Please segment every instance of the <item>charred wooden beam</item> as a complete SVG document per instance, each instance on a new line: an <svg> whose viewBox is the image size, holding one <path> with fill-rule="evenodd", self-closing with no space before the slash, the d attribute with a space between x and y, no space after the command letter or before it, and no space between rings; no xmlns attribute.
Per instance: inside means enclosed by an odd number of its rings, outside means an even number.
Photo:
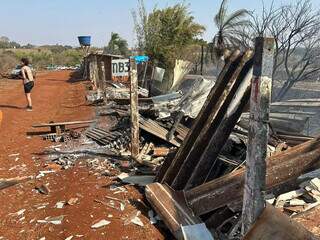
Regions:
<svg viewBox="0 0 320 240"><path fill-rule="evenodd" d="M169 186L158 183L154 183L146 186L146 196L151 205L160 216L167 226L177 239L183 239L181 230L181 226L193 225L197 224L202 223L201 219L194 215L192 211L187 206L181 193L173 191Z"/></svg>
<svg viewBox="0 0 320 240"><path fill-rule="evenodd" d="M140 117L140 128L145 131L163 140L168 142L177 147L181 146L180 145L180 141L175 136L172 140L168 140L167 137L166 137L169 131L161 126L155 121L154 121L151 119L146 119L141 116Z"/></svg>
<svg viewBox="0 0 320 240"><path fill-rule="evenodd" d="M312 170L317 167L319 167L320 161L320 139L318 138L310 141L269 157L267 161L267 169L266 182L267 190L272 189L285 183L297 178L300 175ZM185 196L188 203L195 213L197 215L201 215L230 204L237 201L241 200L243 195L244 177L245 169L240 169L229 174L196 187L185 192Z"/></svg>
<svg viewBox="0 0 320 240"><path fill-rule="evenodd" d="M173 181L190 150L194 144L199 133L208 119L209 114L212 110L212 108L216 103L219 97L220 97L230 78L237 67L240 61L239 57L240 53L239 51L235 51L228 62L224 67L219 76L215 85L212 89L197 118L191 129L188 133L186 138L182 145L179 149L174 159L168 169L163 176L159 179L162 183L166 183L170 185Z"/></svg>
<svg viewBox="0 0 320 240"><path fill-rule="evenodd" d="M221 94L216 94L220 96L211 107L211 110L204 125L202 126L201 131L196 133L197 137L194 143L191 147L177 175L171 185L175 190L181 190L185 188L187 182L191 175L192 171L196 166L201 156L205 149L208 145L212 136L216 131L223 119L228 107L230 104L235 94L243 79L239 78L241 72L243 67L250 58L251 56L251 51L247 51L246 53L241 56L236 68L233 72L229 78L229 76L225 79L228 83L223 90Z"/></svg>
<svg viewBox="0 0 320 240"><path fill-rule="evenodd" d="M211 137L209 144L206 146L205 150L201 156L199 161L196 167L193 171L191 176L186 186L186 190L192 188L202 184L202 183L206 182L209 176L210 172L213 172L214 163L217 159L222 149L229 137L244 109L249 100L250 94L250 86L252 75L252 69L253 61L249 60L243 68L239 76L242 82L235 94L235 96L232 100L222 121L215 133Z"/></svg>

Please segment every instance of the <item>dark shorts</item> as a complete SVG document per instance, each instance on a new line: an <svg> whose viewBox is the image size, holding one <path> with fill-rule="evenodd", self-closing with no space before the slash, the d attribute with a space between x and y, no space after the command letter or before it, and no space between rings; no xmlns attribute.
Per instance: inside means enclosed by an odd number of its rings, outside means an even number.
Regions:
<svg viewBox="0 0 320 240"><path fill-rule="evenodd" d="M32 81L30 82L29 82L25 84L24 85L24 89L25 93L30 93L32 89L34 86L34 82Z"/></svg>

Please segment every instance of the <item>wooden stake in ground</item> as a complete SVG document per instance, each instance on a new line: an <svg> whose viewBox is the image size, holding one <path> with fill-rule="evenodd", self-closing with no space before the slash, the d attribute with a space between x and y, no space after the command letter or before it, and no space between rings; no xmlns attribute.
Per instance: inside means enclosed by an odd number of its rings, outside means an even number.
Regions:
<svg viewBox="0 0 320 240"><path fill-rule="evenodd" d="M268 132L269 108L271 96L272 82L273 59L274 49L274 38L269 38L257 37L255 44L255 49L252 84L251 88L250 107L250 115L249 138L246 162L246 171L244 193L242 219L242 233L246 234L250 228L261 214L265 207L264 192L266 188L266 160L268 137Z"/></svg>
<svg viewBox="0 0 320 240"><path fill-rule="evenodd" d="M130 58L130 95L131 117L131 155L134 160L139 161L138 157L139 153L139 123L138 102L138 84L137 69L137 65L134 58Z"/></svg>

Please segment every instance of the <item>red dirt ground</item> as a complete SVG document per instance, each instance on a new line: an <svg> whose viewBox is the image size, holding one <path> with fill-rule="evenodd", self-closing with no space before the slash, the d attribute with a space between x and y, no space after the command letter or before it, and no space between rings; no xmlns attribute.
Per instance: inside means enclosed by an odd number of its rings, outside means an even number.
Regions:
<svg viewBox="0 0 320 240"><path fill-rule="evenodd" d="M11 187L0 191L0 239L14 239L38 240L65 239L71 236L76 239L165 239L157 228L149 223L149 219L144 214L149 208L137 200L142 198L141 194L132 186L126 186L127 192L117 194L113 194L106 185L112 183L111 179L96 175L85 167L78 165L76 167L50 174L42 178ZM4 115L0 128L0 178L5 178L21 176L36 176L40 170L44 170L44 157L37 155L43 151L46 146L54 145L50 142L42 140L39 136L28 137L26 133L33 130L31 125L36 123L54 121L88 120L94 118L94 109L85 105L85 93L88 82L70 82L71 71L39 73L36 83L33 93L34 112L26 112L24 108L26 104L21 81L17 80L0 80L0 109ZM96 199L106 201L105 195L124 199L134 199L136 203L127 204L124 211L117 210L93 201ZM124 221L131 215L136 213L138 209L142 211L140 218L144 224L143 227L132 224L124 225ZM37 223L37 220L41 220L49 216L54 217L64 215L63 223L59 225ZM80 200L74 205L68 205L61 209L54 208L57 201L68 201L71 197L76 197ZM95 230L91 229L91 225L102 219L112 221L108 226ZM49 195L43 195L33 189L40 184L48 184L50 191ZM37 209L38 204L49 203L45 208ZM12 214L24 209L26 211L19 216ZM18 156L8 156L17 153L21 154Z"/></svg>

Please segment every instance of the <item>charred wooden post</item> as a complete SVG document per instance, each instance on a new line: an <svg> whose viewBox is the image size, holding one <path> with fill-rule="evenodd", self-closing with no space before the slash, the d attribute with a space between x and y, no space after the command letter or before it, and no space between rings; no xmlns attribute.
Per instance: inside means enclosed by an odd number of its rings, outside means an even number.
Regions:
<svg viewBox="0 0 320 240"><path fill-rule="evenodd" d="M105 78L103 68L103 61L102 63L103 56L97 56L97 61L98 77L98 89L102 90L103 92L105 88Z"/></svg>
<svg viewBox="0 0 320 240"><path fill-rule="evenodd" d="M252 69L253 61L249 60L243 68L239 76L239 80L241 80L241 84L238 88L233 98L221 123L216 131L212 136L209 143L206 147L200 158L199 162L196 167L192 173L191 177L188 182L186 189L198 186L207 181L211 172L213 172L214 163L217 159L222 149L229 137L237 122L249 100L250 96L251 83L252 73Z"/></svg>
<svg viewBox="0 0 320 240"><path fill-rule="evenodd" d="M213 87L196 120L191 129L188 133L186 138L182 145L179 149L175 157L170 165L161 178L159 178L159 181L171 185L175 177L178 173L188 154L195 142L199 133L208 119L208 117L213 107L222 93L227 84L230 77L239 63L239 59L238 58L240 53L239 51L235 51L228 62L224 67L219 76L217 80L217 84Z"/></svg>
<svg viewBox="0 0 320 240"><path fill-rule="evenodd" d="M246 162L246 171L243 206L242 219L242 233L245 234L250 228L261 214L265 207L265 202L264 193L266 189L266 162L269 126L269 118L272 84L272 79L274 47L275 42L273 38L269 38L257 37L255 44L255 50L252 82L250 102L250 121L248 146Z"/></svg>
<svg viewBox="0 0 320 240"><path fill-rule="evenodd" d="M105 81L111 81L112 79L112 58L108 57L105 57L103 61L104 67L104 71Z"/></svg>
<svg viewBox="0 0 320 240"><path fill-rule="evenodd" d="M134 58L131 58L130 61L130 105L131 113L130 111L131 117L131 156L133 159L138 161L139 151L139 122L138 101L138 84L137 69L137 65Z"/></svg>
<svg viewBox="0 0 320 240"><path fill-rule="evenodd" d="M92 55L91 58L90 75L90 79L94 85L96 89L97 87L98 89L98 68L97 57L96 55Z"/></svg>

